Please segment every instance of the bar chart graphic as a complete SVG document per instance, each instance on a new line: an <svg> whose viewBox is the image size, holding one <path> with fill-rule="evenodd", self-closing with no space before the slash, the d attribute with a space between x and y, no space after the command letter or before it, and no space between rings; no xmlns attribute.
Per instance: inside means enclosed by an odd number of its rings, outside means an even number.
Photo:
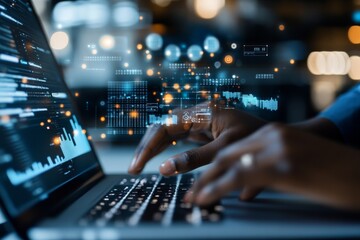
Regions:
<svg viewBox="0 0 360 240"><path fill-rule="evenodd" d="M149 115L149 125L153 124L168 125L166 126L174 125L178 124L178 117L175 115L163 115L159 116L153 115Z"/></svg>
<svg viewBox="0 0 360 240"><path fill-rule="evenodd" d="M59 144L63 154L63 156L57 155L54 159L50 156L47 157L47 163L35 162L29 168L22 172L15 171L14 169L7 169L7 175L10 181L14 185L19 185L60 165L75 158L91 151L91 148L86 136L83 132L81 127L78 122L75 116L70 120L70 122L72 129L72 134L68 133L64 127L63 130L63 134L61 134Z"/></svg>

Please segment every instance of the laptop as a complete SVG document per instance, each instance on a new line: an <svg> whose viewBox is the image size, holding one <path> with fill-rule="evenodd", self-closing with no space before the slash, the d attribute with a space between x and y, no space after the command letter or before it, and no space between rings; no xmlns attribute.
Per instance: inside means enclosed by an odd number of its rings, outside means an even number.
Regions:
<svg viewBox="0 0 360 240"><path fill-rule="evenodd" d="M68 90L58 68L32 4L27 0L0 1L0 192L0 202L8 220L21 238L42 239L173 239L265 238L348 237L360 236L360 222L351 216L313 204L293 196L265 192L253 203L239 203L236 194L223 199L223 205L219 203L205 209L184 203L181 199L196 179L196 174L182 175L166 179L155 173L138 176L120 175L105 175L72 101Z"/></svg>
<svg viewBox="0 0 360 240"><path fill-rule="evenodd" d="M143 225L168 226L179 223L184 226L196 226L204 222L216 222L221 220L221 206L217 205L205 210L185 203L181 200L196 178L194 175L181 175L171 178L165 178L157 174L149 174L136 177L127 175L105 176L85 130L72 101L68 90L63 80L31 2L26 0L7 1L0 0L0 130L2 138L0 145L1 182L0 193L2 205L8 217L21 237L27 237L39 239L62 238L74 239L81 238L98 238L109 239L122 237L121 227ZM136 237L147 238L162 237L167 236L155 228L151 235L134 233ZM36 231L37 222L45 224ZM118 230L111 231L111 227Z"/></svg>

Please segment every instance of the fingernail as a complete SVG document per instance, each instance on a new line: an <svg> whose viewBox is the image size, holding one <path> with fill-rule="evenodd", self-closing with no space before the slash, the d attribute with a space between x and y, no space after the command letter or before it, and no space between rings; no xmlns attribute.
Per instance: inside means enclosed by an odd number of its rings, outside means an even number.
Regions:
<svg viewBox="0 0 360 240"><path fill-rule="evenodd" d="M176 168L174 160L168 160L161 164L160 169L161 174L166 175L172 175L177 174Z"/></svg>

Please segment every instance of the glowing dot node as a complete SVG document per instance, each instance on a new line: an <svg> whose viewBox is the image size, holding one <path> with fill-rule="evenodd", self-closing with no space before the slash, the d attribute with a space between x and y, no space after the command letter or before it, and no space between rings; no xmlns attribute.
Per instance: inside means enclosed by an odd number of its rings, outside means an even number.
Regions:
<svg viewBox="0 0 360 240"><path fill-rule="evenodd" d="M139 117L139 113L138 112L134 110L135 111L131 111L129 114L130 118L138 118Z"/></svg>
<svg viewBox="0 0 360 240"><path fill-rule="evenodd" d="M154 75L154 70L152 69L148 69L146 73L147 73L147 75L151 77L152 76Z"/></svg>
<svg viewBox="0 0 360 240"><path fill-rule="evenodd" d="M53 141L54 145L60 145L61 141L62 140L58 137L55 137Z"/></svg>
<svg viewBox="0 0 360 240"><path fill-rule="evenodd" d="M226 55L224 58L224 62L227 64L232 64L233 62L233 57L230 55Z"/></svg>
<svg viewBox="0 0 360 240"><path fill-rule="evenodd" d="M176 90L180 88L180 85L177 83L176 82L173 86L174 89Z"/></svg>
<svg viewBox="0 0 360 240"><path fill-rule="evenodd" d="M166 104L168 104L172 102L173 100L173 96L172 95L167 93L166 95L165 93L164 100Z"/></svg>
<svg viewBox="0 0 360 240"><path fill-rule="evenodd" d="M142 50L143 48L143 46L140 42L138 45L137 43L137 48L138 50Z"/></svg>

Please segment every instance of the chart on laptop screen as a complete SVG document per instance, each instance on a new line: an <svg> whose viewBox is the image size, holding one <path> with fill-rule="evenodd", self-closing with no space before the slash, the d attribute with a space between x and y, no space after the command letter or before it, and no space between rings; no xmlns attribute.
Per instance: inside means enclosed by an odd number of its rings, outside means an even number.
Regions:
<svg viewBox="0 0 360 240"><path fill-rule="evenodd" d="M47 198L48 194L85 171L93 167L96 163L90 154L91 149L86 132L80 124L72 107L65 87L61 80L53 58L41 29L28 2L23 0L16 0L10 1L0 0L0 131L1 135L0 150L0 171L1 183L0 192L10 205L8 206L12 214L17 214L41 199Z"/></svg>

